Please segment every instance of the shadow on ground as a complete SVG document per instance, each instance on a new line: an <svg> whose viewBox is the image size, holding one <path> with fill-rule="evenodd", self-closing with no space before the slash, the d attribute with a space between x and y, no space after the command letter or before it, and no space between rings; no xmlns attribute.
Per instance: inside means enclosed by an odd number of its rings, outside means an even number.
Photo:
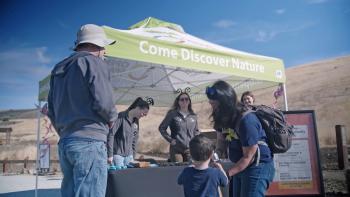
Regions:
<svg viewBox="0 0 350 197"><path fill-rule="evenodd" d="M2 194L0 194L1 197L23 197L34 196L35 194L35 190L28 190L26 191L13 192ZM39 189L38 192L38 196L44 196L57 197L61 197L60 190L61 189Z"/></svg>

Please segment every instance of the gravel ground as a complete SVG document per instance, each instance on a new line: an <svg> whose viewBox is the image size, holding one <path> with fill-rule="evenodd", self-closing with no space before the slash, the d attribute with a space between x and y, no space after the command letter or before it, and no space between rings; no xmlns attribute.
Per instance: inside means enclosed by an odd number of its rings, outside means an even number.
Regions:
<svg viewBox="0 0 350 197"><path fill-rule="evenodd" d="M348 196L347 185L345 175L345 170L338 170L337 157L337 153L335 148L322 148L320 151L321 164L324 183L325 192L327 197L333 197ZM33 175L24 174L18 175L19 174L6 175L2 174L0 177L0 196L12 197L27 196L34 196L35 182L36 177ZM60 196L59 193L60 184L62 180L62 176L58 173L57 175L45 176L38 176L38 192L39 196L48 196L53 197ZM158 155L157 159L162 158L164 159L162 155Z"/></svg>
<svg viewBox="0 0 350 197"><path fill-rule="evenodd" d="M320 151L321 164L324 182L324 186L327 196L347 196L350 194L347 190L347 185L345 175L345 170L339 170L338 165L337 151L336 148L331 147L333 148L322 148Z"/></svg>
<svg viewBox="0 0 350 197"><path fill-rule="evenodd" d="M36 180L36 176L34 175L4 175L0 176L0 193L7 193L9 192L29 190L35 189ZM51 175L49 176L38 176L38 188L41 189L45 189L60 188L60 186L62 179L62 175Z"/></svg>

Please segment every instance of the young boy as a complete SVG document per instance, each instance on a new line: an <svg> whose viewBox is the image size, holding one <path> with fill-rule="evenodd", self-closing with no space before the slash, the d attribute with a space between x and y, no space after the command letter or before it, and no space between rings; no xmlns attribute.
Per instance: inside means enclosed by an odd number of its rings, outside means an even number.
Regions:
<svg viewBox="0 0 350 197"><path fill-rule="evenodd" d="M226 186L228 183L228 179L224 170L220 164L215 162L213 163L216 168L209 167L209 163L214 153L215 146L211 140L200 134L194 137L190 142L189 147L191 156L193 160L193 166L187 167L183 170L179 176L177 181L179 185L183 185L185 197L202 197L206 196L215 197L219 197L219 186Z"/></svg>

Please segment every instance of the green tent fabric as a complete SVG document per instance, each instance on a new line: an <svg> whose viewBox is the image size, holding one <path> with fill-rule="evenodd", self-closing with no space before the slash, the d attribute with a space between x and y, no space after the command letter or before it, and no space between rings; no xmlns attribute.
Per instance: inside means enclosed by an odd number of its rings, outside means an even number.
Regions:
<svg viewBox="0 0 350 197"><path fill-rule="evenodd" d="M176 31L184 33L184 32L183 28L179 25L173 23L167 22L151 17L148 18L144 19L144 20L137 23L129 27L129 29L144 28L165 27Z"/></svg>
<svg viewBox="0 0 350 197"><path fill-rule="evenodd" d="M104 26L104 30L109 38L117 40L117 44L106 47L108 59L107 60L115 95L115 103L129 105L137 96L154 98L153 99L156 106L170 106L180 91L187 91L191 96L193 102L198 102L205 101L204 89L215 81L219 79L225 80L234 86L238 93L248 90L253 90L276 86L281 83L285 83L285 73L283 61L277 58L269 57L243 52L218 45L201 39L186 33L180 25L163 21L150 17L130 27L130 30L122 30ZM49 76L39 83L39 100L42 101L46 100L49 87Z"/></svg>

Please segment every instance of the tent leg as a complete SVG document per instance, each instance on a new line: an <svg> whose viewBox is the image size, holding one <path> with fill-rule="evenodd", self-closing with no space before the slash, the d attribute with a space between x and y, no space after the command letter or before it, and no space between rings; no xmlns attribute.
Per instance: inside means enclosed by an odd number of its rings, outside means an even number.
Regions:
<svg viewBox="0 0 350 197"><path fill-rule="evenodd" d="M285 83L283 83L284 100L285 110L286 111L288 111L288 106L287 95L287 91Z"/></svg>
<svg viewBox="0 0 350 197"><path fill-rule="evenodd" d="M41 108L41 101L39 101L39 104L37 110L37 140L36 140L37 145L37 149L36 166L36 174L35 191L35 197L39 196L38 195L38 180L39 164L40 152L39 148L40 140L40 124Z"/></svg>

